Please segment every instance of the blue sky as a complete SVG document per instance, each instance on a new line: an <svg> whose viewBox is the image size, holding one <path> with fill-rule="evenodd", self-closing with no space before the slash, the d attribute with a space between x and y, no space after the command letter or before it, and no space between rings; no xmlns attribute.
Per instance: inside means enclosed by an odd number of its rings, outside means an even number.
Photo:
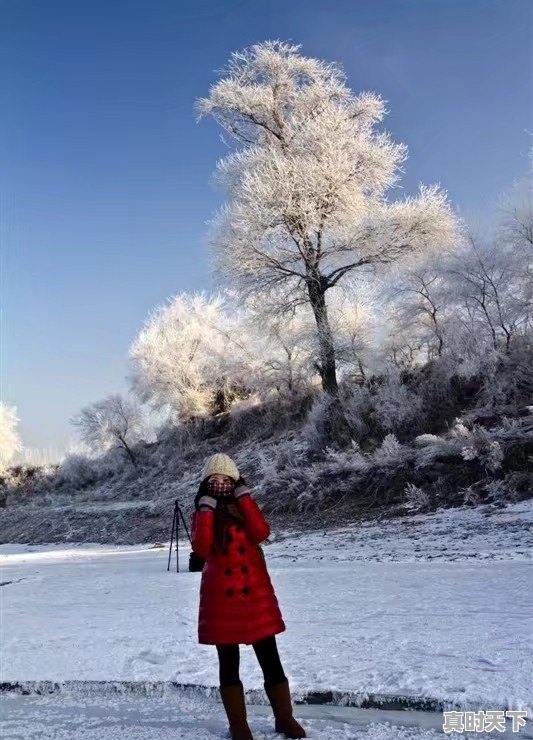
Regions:
<svg viewBox="0 0 533 740"><path fill-rule="evenodd" d="M81 406L127 388L128 348L150 311L179 291L211 290L205 225L223 198L210 183L216 161L228 151L215 124L209 120L195 122L194 99L205 94L232 51L262 40L277 38L303 44L302 53L343 63L352 90L377 90L389 103L385 128L410 148L402 185L408 194L421 183L441 182L461 215L490 214L498 195L527 171L527 151L531 141L533 3L523 0L171 0L20 0L2 3L0 33L3 114L0 129L2 196L2 400L17 407L26 446L62 450L73 432L68 420Z"/></svg>

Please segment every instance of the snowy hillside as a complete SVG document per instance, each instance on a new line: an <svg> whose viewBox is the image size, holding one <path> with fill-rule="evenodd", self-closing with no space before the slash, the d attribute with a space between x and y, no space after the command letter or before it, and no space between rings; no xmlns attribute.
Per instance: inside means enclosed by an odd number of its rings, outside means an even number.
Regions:
<svg viewBox="0 0 533 740"><path fill-rule="evenodd" d="M351 522L434 511L440 507L475 506L485 503L499 507L533 497L533 415L529 414L485 427L459 422L442 435L421 435L400 442L394 435L387 435L379 445L343 450L316 450L309 436L317 420L299 421L300 405L281 418L274 408L255 407L199 422L193 429L169 428L158 442L138 447L138 468L125 465L115 469L111 460L78 460L59 470L38 468L29 476L8 480L6 508L0 508L1 539L7 543L93 542L123 544L152 543L169 537L177 497L189 522L194 496L198 489L201 468L207 456L217 450L229 451L276 530L286 526L304 531L341 526ZM492 460L497 450L497 464Z"/></svg>

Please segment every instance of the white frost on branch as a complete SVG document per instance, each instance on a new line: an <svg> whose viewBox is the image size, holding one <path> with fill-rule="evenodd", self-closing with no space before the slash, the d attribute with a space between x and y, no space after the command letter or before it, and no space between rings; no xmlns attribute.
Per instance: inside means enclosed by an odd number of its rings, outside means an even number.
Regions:
<svg viewBox="0 0 533 740"><path fill-rule="evenodd" d="M14 456L18 452L22 450L22 442L17 428L19 423L19 419L17 415L16 407L12 407L0 402L0 466L3 468Z"/></svg>

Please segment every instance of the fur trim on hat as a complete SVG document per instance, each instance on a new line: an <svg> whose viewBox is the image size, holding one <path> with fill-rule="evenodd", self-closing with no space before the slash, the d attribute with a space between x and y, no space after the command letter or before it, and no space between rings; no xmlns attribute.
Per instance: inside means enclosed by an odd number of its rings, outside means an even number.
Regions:
<svg viewBox="0 0 533 740"><path fill-rule="evenodd" d="M217 453L208 458L202 470L202 480L213 474L222 474L232 478L235 482L240 478L240 474L238 468L230 457L223 453Z"/></svg>

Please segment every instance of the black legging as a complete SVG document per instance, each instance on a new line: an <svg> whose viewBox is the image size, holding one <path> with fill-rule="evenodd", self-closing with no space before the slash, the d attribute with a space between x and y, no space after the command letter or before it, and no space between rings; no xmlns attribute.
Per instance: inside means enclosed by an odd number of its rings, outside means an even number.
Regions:
<svg viewBox="0 0 533 740"><path fill-rule="evenodd" d="M264 681L267 686L272 686L283 681L286 677L279 656L275 634L262 640L252 643L252 645L263 673ZM219 659L219 678L221 686L232 685L240 681L239 671L240 655L239 644L216 645Z"/></svg>

